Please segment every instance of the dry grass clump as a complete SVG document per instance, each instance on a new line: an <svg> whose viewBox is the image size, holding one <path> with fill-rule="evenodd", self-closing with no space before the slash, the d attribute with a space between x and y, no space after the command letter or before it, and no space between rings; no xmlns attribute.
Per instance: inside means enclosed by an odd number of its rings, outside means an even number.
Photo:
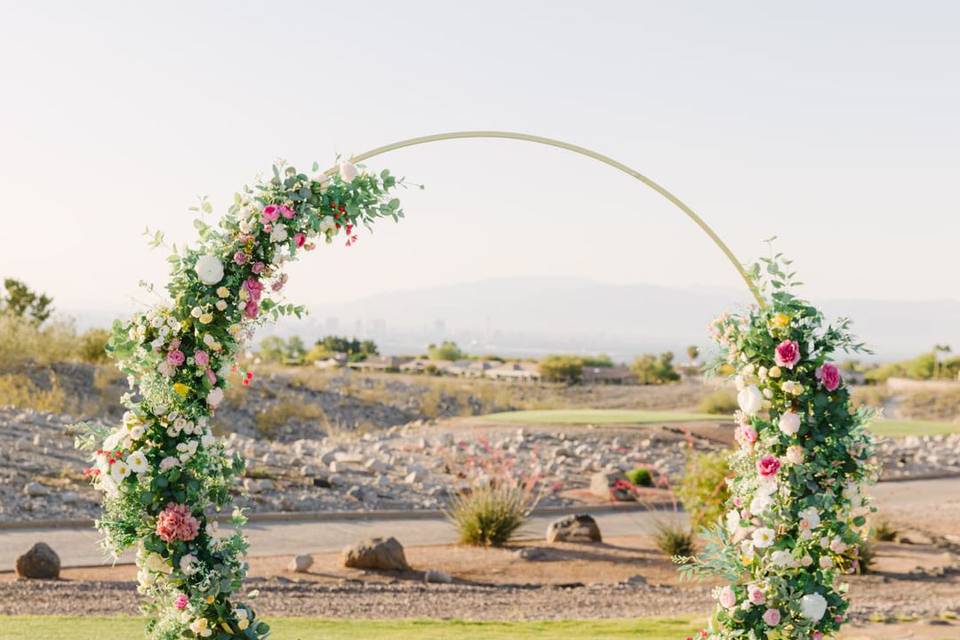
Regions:
<svg viewBox="0 0 960 640"><path fill-rule="evenodd" d="M50 389L43 389L37 386L28 376L21 374L2 374L0 378L0 406L11 405L18 408L57 413L64 412L66 396L55 376L50 374Z"/></svg>
<svg viewBox="0 0 960 640"><path fill-rule="evenodd" d="M655 526L654 541L658 549L669 557L692 557L695 552L695 536L692 530L670 522L660 521Z"/></svg>
<svg viewBox="0 0 960 640"><path fill-rule="evenodd" d="M447 517L458 530L461 543L480 546L502 546L508 543L523 525L533 509L534 502L529 492L522 487L501 483L484 483L469 491L461 492L454 496L446 512Z"/></svg>

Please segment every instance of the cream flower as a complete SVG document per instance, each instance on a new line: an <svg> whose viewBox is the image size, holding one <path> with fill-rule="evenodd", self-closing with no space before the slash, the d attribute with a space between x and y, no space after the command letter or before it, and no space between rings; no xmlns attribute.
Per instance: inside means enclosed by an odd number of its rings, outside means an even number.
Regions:
<svg viewBox="0 0 960 640"><path fill-rule="evenodd" d="M780 418L778 424L780 431L789 436L795 435L798 431L801 425L801 417L796 413L791 411L783 414Z"/></svg>
<svg viewBox="0 0 960 640"><path fill-rule="evenodd" d="M803 596L800 601L801 612L804 617L814 622L818 622L825 614L827 606L827 602L825 598L818 593L811 593Z"/></svg>
<svg viewBox="0 0 960 640"><path fill-rule="evenodd" d="M198 558L192 554L187 554L182 556L179 562L179 566L182 573L187 576L192 576L198 571L199 567Z"/></svg>
<svg viewBox="0 0 960 640"><path fill-rule="evenodd" d="M762 527L755 530L752 535L752 539L754 547L759 548L766 548L772 546L775 541L775 533L772 528Z"/></svg>
<svg viewBox="0 0 960 640"><path fill-rule="evenodd" d="M227 298L230 296L230 292L227 287L221 286L216 291L217 296L221 298Z"/></svg>
<svg viewBox="0 0 960 640"><path fill-rule="evenodd" d="M737 397L738 405L745 415L752 416L756 415L762 409L763 403L763 397L760 391L756 385L749 385L739 392Z"/></svg>
<svg viewBox="0 0 960 640"><path fill-rule="evenodd" d="M148 462L142 451L136 451L127 456L126 463L132 472L139 474L144 473L148 468Z"/></svg>
<svg viewBox="0 0 960 640"><path fill-rule="evenodd" d="M356 166L348 161L344 160L339 163L339 177L345 182L350 182L359 174Z"/></svg>
<svg viewBox="0 0 960 640"><path fill-rule="evenodd" d="M200 257L195 266L195 271L200 281L204 284L209 285L213 285L219 282L224 276L224 270L222 262L214 255L207 254Z"/></svg>
<svg viewBox="0 0 960 640"><path fill-rule="evenodd" d="M224 397L224 393L222 389L218 388L213 388L208 394L206 400L209 405L213 408L216 408L223 401Z"/></svg>
<svg viewBox="0 0 960 640"><path fill-rule="evenodd" d="M115 483L119 484L131 474L131 468L125 461L118 461L111 464L110 476Z"/></svg>
<svg viewBox="0 0 960 640"><path fill-rule="evenodd" d="M213 632L209 625L207 618L196 618L190 625L190 630L198 637L204 638L212 636Z"/></svg>
<svg viewBox="0 0 960 640"><path fill-rule="evenodd" d="M270 235L270 240L275 243L280 243L285 242L288 238L288 233L286 227L282 225L278 224L273 229Z"/></svg>

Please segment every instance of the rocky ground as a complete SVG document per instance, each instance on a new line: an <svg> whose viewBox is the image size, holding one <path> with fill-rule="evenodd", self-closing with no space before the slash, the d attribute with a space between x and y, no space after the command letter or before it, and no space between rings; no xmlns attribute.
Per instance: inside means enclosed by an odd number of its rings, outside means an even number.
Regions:
<svg viewBox="0 0 960 640"><path fill-rule="evenodd" d="M238 502L256 512L435 509L444 507L453 491L484 476L508 472L515 477L539 480L541 507L573 504L589 498L587 490L594 472L648 466L665 485L679 478L687 451L720 448L716 438L683 435L681 427L603 428L533 426L520 428L455 419L436 422L422 420L363 433L347 432L290 441L269 440L231 433L226 436L227 445L248 458L247 476L237 488ZM0 408L0 523L43 519L94 518L98 513L97 496L81 477L87 461L75 448L66 428L74 419L64 415ZM960 435L884 440L879 444L886 477L906 477L960 472ZM699 427L693 433L711 435Z"/></svg>

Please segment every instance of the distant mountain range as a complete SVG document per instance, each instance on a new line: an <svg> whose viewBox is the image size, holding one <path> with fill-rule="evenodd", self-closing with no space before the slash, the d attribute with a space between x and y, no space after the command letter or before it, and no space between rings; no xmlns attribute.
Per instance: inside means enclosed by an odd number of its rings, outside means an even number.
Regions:
<svg viewBox="0 0 960 640"><path fill-rule="evenodd" d="M432 340L456 339L475 352L487 350L518 354L538 354L561 350L589 352L603 351L628 357L641 351L682 350L689 344L708 345L707 325L719 313L745 307L751 301L745 292L710 288L674 288L643 284L616 285L569 277L522 277L497 279L377 294L345 304L312 307L310 317L298 325L282 328L312 336L327 332L356 333L378 339L395 351L416 351ZM858 300L816 300L830 317L845 316L852 318L854 330L883 359L906 357L931 348L934 343L948 343L960 351L960 300L938 300L911 302Z"/></svg>
<svg viewBox="0 0 960 640"><path fill-rule="evenodd" d="M707 324L722 311L734 311L749 304L750 298L744 291L699 287L666 287L644 284L615 285L574 277L519 277L501 278L376 294L343 304L310 306L311 315L300 321L289 320L263 331L283 335L299 334L309 341L328 333L347 334L376 340L384 353L420 353L428 343L452 339L472 353L494 353L513 356L537 356L552 352L606 353L624 362L643 352L670 350L683 352L690 343L709 348ZM830 317L847 316L854 320L853 331L876 352L875 358L887 360L911 356L944 342L960 352L960 300L894 301L839 299L816 301ZM109 323L105 310L94 312L73 311L83 325Z"/></svg>

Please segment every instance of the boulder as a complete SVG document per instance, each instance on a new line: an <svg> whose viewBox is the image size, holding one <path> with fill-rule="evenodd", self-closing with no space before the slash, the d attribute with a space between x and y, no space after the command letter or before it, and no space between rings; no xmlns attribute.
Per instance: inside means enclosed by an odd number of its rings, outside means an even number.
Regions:
<svg viewBox="0 0 960 640"><path fill-rule="evenodd" d="M313 557L310 555L298 555L293 557L288 565L288 569L291 571L303 573L308 571L313 564Z"/></svg>
<svg viewBox="0 0 960 640"><path fill-rule="evenodd" d="M539 560L545 558L547 554L545 550L537 547L524 547L514 552L514 557L521 560L531 560L529 561Z"/></svg>
<svg viewBox="0 0 960 640"><path fill-rule="evenodd" d="M24 495L31 497L37 497L48 496L50 493L49 489L44 485L37 482L28 482L24 487L23 491Z"/></svg>
<svg viewBox="0 0 960 640"><path fill-rule="evenodd" d="M546 541L550 543L559 542L586 543L602 541L601 533L595 519L587 514L577 514L563 517L552 522L548 527L546 533Z"/></svg>
<svg viewBox="0 0 960 640"><path fill-rule="evenodd" d="M591 493L598 497L614 501L633 501L637 498L629 488L630 484L624 473L618 470L613 470L609 471L603 471L596 473L591 476L590 488ZM618 483L622 485L622 488L617 488Z"/></svg>
<svg viewBox="0 0 960 640"><path fill-rule="evenodd" d="M342 551L341 560L345 567L361 569L392 570L407 570L411 568L406 560L403 547L394 537L384 538L377 537L368 539L354 545L347 547Z"/></svg>
<svg viewBox="0 0 960 640"><path fill-rule="evenodd" d="M451 575L441 570L432 569L425 572L424 577L425 582L432 583L448 584L453 582L453 579Z"/></svg>
<svg viewBox="0 0 960 640"><path fill-rule="evenodd" d="M24 554L16 558L15 567L18 577L30 579L59 579L60 567L60 559L54 550L44 542L38 542Z"/></svg>

